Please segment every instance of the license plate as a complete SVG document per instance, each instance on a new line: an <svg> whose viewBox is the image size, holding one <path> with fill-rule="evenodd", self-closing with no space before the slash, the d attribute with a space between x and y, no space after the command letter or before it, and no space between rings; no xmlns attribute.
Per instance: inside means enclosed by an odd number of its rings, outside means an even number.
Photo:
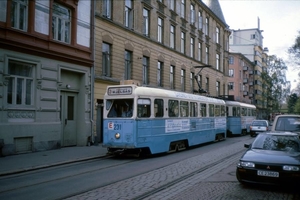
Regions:
<svg viewBox="0 0 300 200"><path fill-rule="evenodd" d="M279 177L279 172L269 171L264 171L258 170L257 173L258 176L262 176L275 177Z"/></svg>

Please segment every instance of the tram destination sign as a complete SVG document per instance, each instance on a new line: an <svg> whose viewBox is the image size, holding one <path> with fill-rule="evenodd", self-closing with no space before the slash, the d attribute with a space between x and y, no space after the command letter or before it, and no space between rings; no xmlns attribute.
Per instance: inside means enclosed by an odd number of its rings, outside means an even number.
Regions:
<svg viewBox="0 0 300 200"><path fill-rule="evenodd" d="M108 95L128 95L132 94L132 87L112 87L108 88Z"/></svg>

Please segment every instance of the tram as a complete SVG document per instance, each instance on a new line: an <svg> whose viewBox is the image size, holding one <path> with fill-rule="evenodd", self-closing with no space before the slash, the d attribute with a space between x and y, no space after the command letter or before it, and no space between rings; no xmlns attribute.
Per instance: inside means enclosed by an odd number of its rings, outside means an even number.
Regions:
<svg viewBox="0 0 300 200"><path fill-rule="evenodd" d="M254 105L250 104L243 103L235 101L229 101L225 100L226 104L227 122L227 132L228 136L240 135L244 135L250 132L250 126L252 122L252 121L256 119L256 108Z"/></svg>
<svg viewBox="0 0 300 200"><path fill-rule="evenodd" d="M226 139L226 106L224 100L181 92L157 88L138 86L134 85L122 85L108 86L104 98L103 126L104 130L103 146L108 148L108 154L136 153L155 154L182 150L195 145Z"/></svg>

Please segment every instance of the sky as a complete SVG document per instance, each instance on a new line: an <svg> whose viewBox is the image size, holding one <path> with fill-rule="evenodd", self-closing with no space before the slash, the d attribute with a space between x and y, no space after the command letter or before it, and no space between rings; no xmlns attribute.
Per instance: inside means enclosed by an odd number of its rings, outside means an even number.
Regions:
<svg viewBox="0 0 300 200"><path fill-rule="evenodd" d="M287 51L294 43L300 29L300 0L219 0L225 20L230 29L238 30L239 29L245 29L258 28L258 17L260 20L260 30L263 30L262 34L264 38L263 41L263 48L268 47L269 50L268 55L275 55L278 57L283 59L288 68L286 77L291 83L293 90L299 81L298 74L300 70L296 70L295 67L288 63L288 56Z"/></svg>

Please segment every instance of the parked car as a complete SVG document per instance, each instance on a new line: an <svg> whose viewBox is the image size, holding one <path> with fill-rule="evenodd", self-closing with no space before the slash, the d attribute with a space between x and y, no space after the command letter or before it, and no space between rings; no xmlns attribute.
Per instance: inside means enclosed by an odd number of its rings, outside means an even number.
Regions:
<svg viewBox="0 0 300 200"><path fill-rule="evenodd" d="M274 131L282 131L297 132L299 135L300 133L300 115L277 115L274 120L271 130Z"/></svg>
<svg viewBox="0 0 300 200"><path fill-rule="evenodd" d="M300 141L298 134L289 132L267 132L258 134L252 144L244 144L244 147L249 148L242 156L239 161L237 165L236 173L236 177L240 183L252 183L276 185L286 184L291 183L296 185L300 183Z"/></svg>
<svg viewBox="0 0 300 200"><path fill-rule="evenodd" d="M258 133L268 131L269 129L269 122L266 120L253 120L250 126L250 136L253 137L257 135Z"/></svg>

